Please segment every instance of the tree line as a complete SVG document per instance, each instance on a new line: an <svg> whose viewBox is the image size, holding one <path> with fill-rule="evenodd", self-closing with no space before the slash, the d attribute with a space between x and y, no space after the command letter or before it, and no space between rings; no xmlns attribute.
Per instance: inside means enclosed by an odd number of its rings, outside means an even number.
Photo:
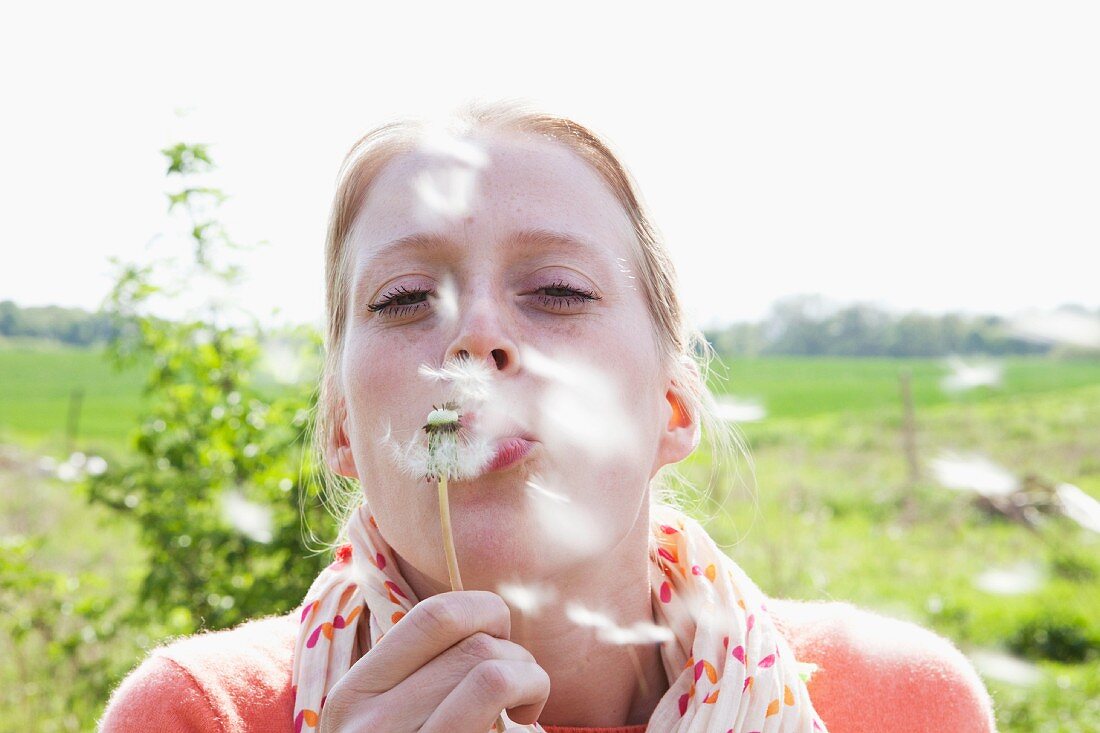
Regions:
<svg viewBox="0 0 1100 733"><path fill-rule="evenodd" d="M107 343L115 334L115 327L110 316L102 312L89 312L79 308L68 308L56 306L21 307L10 300L0 301L0 337L27 337L51 340L75 346L85 346Z"/></svg>
<svg viewBox="0 0 1100 733"><path fill-rule="evenodd" d="M765 318L756 322L739 322L703 331L717 353L730 357L781 355L879 357L937 357L951 354L1004 356L1049 353L1058 346L1052 342L1045 343L1013 334L1008 319L1000 315L928 314L917 312L896 314L870 304L829 305L819 294L798 294L776 301ZM0 302L0 336L41 338L77 346L107 344L117 337L119 325L109 313L54 306L20 307L11 300ZM1092 313L1079 305L1065 305L1060 309L1100 318L1100 309Z"/></svg>
<svg viewBox="0 0 1100 733"><path fill-rule="evenodd" d="M1007 356L1074 351L1052 339L1044 341L1018 334L1012 327L1012 319L998 315L930 314L918 312L897 314L869 304L834 305L817 294L800 294L781 299L774 304L764 319L758 322L740 322L703 332L719 355L731 357L778 355L877 357L939 357L953 354ZM1066 304L1057 310L1100 319L1100 310L1090 311L1078 305Z"/></svg>

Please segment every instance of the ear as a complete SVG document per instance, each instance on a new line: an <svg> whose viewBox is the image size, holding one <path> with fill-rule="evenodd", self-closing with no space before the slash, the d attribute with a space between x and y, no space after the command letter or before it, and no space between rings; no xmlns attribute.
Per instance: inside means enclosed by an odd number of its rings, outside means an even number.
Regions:
<svg viewBox="0 0 1100 733"><path fill-rule="evenodd" d="M690 414L684 388L674 380L670 380L667 387L662 412L664 425L659 441L657 457L651 475L655 474L664 465L681 461L693 452L700 442L700 427L696 418ZM694 378L698 378L698 370L693 361L688 360L688 367Z"/></svg>
<svg viewBox="0 0 1100 733"><path fill-rule="evenodd" d="M359 479L350 444L346 404L342 396L338 401L333 416L333 425L327 437L325 454L326 462L330 470L339 475L351 478Z"/></svg>

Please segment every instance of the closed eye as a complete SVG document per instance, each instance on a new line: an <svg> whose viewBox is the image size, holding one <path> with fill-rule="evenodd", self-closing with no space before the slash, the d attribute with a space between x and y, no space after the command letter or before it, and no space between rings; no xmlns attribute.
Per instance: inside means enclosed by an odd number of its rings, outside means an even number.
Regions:
<svg viewBox="0 0 1100 733"><path fill-rule="evenodd" d="M420 305L426 304L428 295L434 294L431 290L419 288L407 288L399 286L385 296L377 303L366 306L370 312L380 313L387 318L399 318L410 314L418 310ZM534 292L547 291L547 294L537 296L543 305L559 310L568 306L601 299L601 297L586 289L572 286L564 282L559 281L540 288Z"/></svg>
<svg viewBox="0 0 1100 733"><path fill-rule="evenodd" d="M559 309L567 305L602 299L587 289L573 287L563 282L558 282L552 285L541 288L538 290L555 291L566 293L565 295L555 296L544 295L538 297L543 304Z"/></svg>

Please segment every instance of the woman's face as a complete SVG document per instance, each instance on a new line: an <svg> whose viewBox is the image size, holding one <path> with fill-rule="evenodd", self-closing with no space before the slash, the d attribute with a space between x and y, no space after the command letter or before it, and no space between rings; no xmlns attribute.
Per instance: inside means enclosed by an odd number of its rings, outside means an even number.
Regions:
<svg viewBox="0 0 1100 733"><path fill-rule="evenodd" d="M648 481L662 465L682 459L694 448L693 430L683 424L661 364L640 281L635 278L631 222L600 177L566 146L528 136L500 135L422 147L395 157L382 169L366 196L350 247L350 292L340 374L342 408L328 462L341 473L358 477L383 537L404 560L441 586L448 585L436 486L403 472L381 440L388 432L401 443L423 434L427 414L447 398L446 385L420 375L419 366L441 367L445 360L466 357L485 363L494 379L491 402L475 407L474 425L492 440L521 434L533 439L527 457L509 467L449 483L451 524L464 580L469 587L492 587L503 579L545 577L612 548L631 532L647 532Z"/></svg>

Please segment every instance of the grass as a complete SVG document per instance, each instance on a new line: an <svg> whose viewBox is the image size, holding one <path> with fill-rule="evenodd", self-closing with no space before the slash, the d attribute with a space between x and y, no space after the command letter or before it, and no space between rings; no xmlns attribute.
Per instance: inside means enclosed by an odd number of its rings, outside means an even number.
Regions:
<svg viewBox="0 0 1100 733"><path fill-rule="evenodd" d="M830 358L816 359L770 357L754 359L731 359L714 368L710 381L711 389L717 394L731 394L743 399L754 399L762 402L771 418L807 417L842 412L853 412L894 407L899 404L899 373L904 369L911 371L913 401L918 406L983 402L1007 393L1020 396L1100 383L1100 360L1060 361L1054 369L1050 360L1037 357L1015 357L1004 360L1002 388L982 387L955 397L941 389L940 380L950 372L945 359Z"/></svg>
<svg viewBox="0 0 1100 733"><path fill-rule="evenodd" d="M140 409L143 371L135 369L119 373L108 363L100 349L83 349L54 345L49 342L24 340L0 345L0 440L35 446L61 446L68 441L70 407L76 398L81 401L74 439L85 444L92 442L105 444L117 449L125 446Z"/></svg>
<svg viewBox="0 0 1100 733"><path fill-rule="evenodd" d="M900 406L881 406L742 425L755 463L755 483L746 466L742 484L725 476L699 514L711 517L707 527L770 596L842 601L928 627L953 641L965 652L999 651L1014 655L1040 675L1034 686L1015 685L986 674L1002 731L1088 731L1100 715L1100 607L1100 537L1063 517L1049 516L1038 533L979 509L969 495L939 487L928 474L911 485L901 450ZM918 408L917 423L922 466L944 449L980 451L1019 475L1030 473L1049 483L1069 482L1100 498L1100 385L1054 387L1049 380L1020 378L1029 388ZM1044 577L1037 590L1017 595L998 595L981 589L976 578L991 568L1006 568L1021 562L1035 563ZM695 481L707 484L707 458L699 456ZM1059 658L1085 655L1074 663Z"/></svg>
<svg viewBox="0 0 1100 733"><path fill-rule="evenodd" d="M713 467L704 447L680 466L688 480L710 491L693 510L712 534L769 596L845 602L931 628L974 656L990 650L1009 655L1037 676L1032 683L1010 683L993 667L978 666L994 698L1000 731L1095 731L1100 714L1100 538L1064 518L1044 515L1038 532L982 511L968 494L939 487L927 467L945 449L980 451L1019 475L1032 474L1047 483L1069 482L1100 498L1100 362L1008 359L1001 388L983 388L953 397L938 387L946 368L932 360L760 359L728 363L729 382L715 382L716 391L761 399L769 414L763 421L741 425L755 465ZM26 446L61 449L68 391L79 377L102 406L83 423L79 447L125 437L139 406L140 375L113 375L90 354L0 349L0 432ZM99 567L119 593L132 593L144 560L133 529L73 498L71 485L8 469L0 474L0 534L45 535L49 548L35 559L61 571ZM10 663L0 664L0 702L6 710L46 710L37 718L0 719L0 729L87 730L103 700L66 712L49 694L50 686L74 683L44 660L18 675ZM902 450L898 372L904 367L912 372L921 476L912 482ZM1041 572L1041 583L1031 592L1003 596L983 590L977 579L985 570L1032 562ZM128 640L123 648L97 649L93 638L89 649L125 669L153 639ZM9 661L19 650L0 649ZM23 379L19 388L8 377Z"/></svg>

